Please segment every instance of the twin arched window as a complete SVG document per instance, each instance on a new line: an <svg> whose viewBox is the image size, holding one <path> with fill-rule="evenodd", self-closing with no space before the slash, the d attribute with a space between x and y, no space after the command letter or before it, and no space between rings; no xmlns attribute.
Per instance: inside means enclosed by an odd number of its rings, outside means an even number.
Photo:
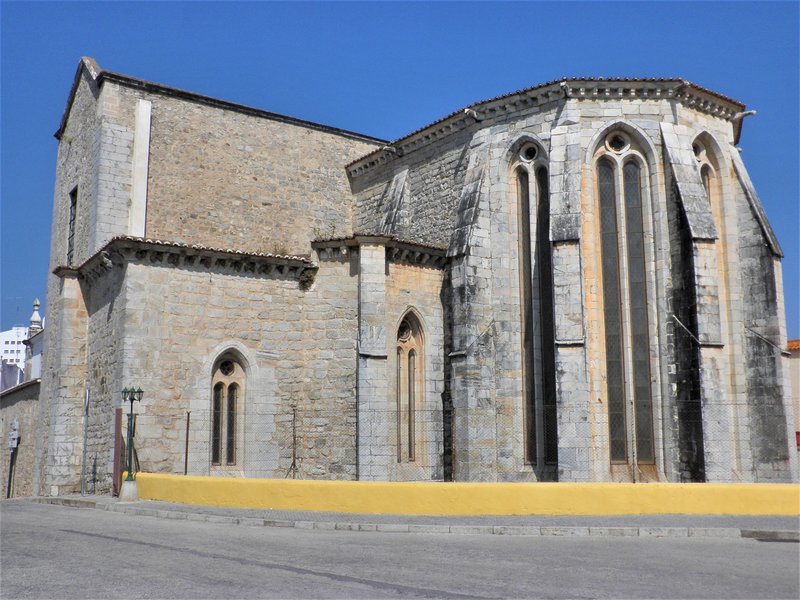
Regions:
<svg viewBox="0 0 800 600"><path fill-rule="evenodd" d="M237 464L237 455L239 423L242 407L240 406L245 382L245 372L238 362L230 358L223 358L217 364L212 379L211 434L211 465L223 465L232 466Z"/></svg>
<svg viewBox="0 0 800 600"><path fill-rule="evenodd" d="M557 428L555 366L555 346L552 259L552 248L550 240L550 203L547 167L537 144L530 142L522 145L513 171L515 176L519 226L518 245L520 289L523 387L524 451L525 462L534 465L557 464Z"/></svg>
<svg viewBox="0 0 800 600"><path fill-rule="evenodd" d="M397 463L416 460L416 438L417 416L423 400L424 381L423 344L422 329L419 321L413 313L409 313L402 320L397 330L396 347L396 440Z"/></svg>
<svg viewBox="0 0 800 600"><path fill-rule="evenodd" d="M605 149L596 164L597 186L599 202L601 263L605 340L606 378L611 462L629 462L629 441L635 443L636 463L651 463L655 462L650 365L650 336L649 332L643 204L644 161L623 132L613 132L606 137Z"/></svg>

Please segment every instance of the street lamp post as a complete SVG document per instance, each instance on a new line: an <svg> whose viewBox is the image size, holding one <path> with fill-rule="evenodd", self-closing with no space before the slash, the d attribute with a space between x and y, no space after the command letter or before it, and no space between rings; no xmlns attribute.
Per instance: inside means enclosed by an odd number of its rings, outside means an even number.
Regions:
<svg viewBox="0 0 800 600"><path fill-rule="evenodd" d="M133 430L134 416L133 405L134 401L141 401L144 391L140 388L136 389L132 388L123 388L122 393L123 402L127 401L130 402L130 409L128 423L127 450L127 476L120 491L120 500L125 501L134 501L138 499L137 489L135 480L133 476Z"/></svg>

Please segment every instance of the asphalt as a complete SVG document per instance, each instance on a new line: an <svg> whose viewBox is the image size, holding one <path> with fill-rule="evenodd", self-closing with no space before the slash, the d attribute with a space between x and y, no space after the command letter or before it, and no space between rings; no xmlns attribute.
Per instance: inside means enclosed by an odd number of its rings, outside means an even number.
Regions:
<svg viewBox="0 0 800 600"><path fill-rule="evenodd" d="M237 508L150 501L122 502L111 496L73 496L30 498L32 502L106 511L164 519L199 521L258 527L282 527L304 529L363 531L401 533L422 533L474 535L585 536L696 537L752 538L764 541L800 542L800 517L739 515L598 515L592 516L558 515L495 516L489 515L467 515L463 516L367 514Z"/></svg>

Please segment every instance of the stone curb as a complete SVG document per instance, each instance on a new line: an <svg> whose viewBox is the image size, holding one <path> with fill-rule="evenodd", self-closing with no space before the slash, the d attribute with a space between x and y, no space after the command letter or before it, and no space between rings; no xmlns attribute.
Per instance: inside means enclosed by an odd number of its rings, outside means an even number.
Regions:
<svg viewBox="0 0 800 600"><path fill-rule="evenodd" d="M750 538L762 541L797 542L800 542L800 532L790 531L773 531L757 530L741 529L741 537L746 538Z"/></svg>
<svg viewBox="0 0 800 600"><path fill-rule="evenodd" d="M597 526L462 525L379 523L365 523L321 521L264 519L255 517L240 517L146 508L126 503L105 503L86 499L53 497L49 498L31 498L32 502L79 508L88 508L132 515L167 519L249 526L364 532L478 535L536 536L545 537L610 537L695 538L702 537L725 538L748 538L764 541L800 542L800 532L776 530L755 530L730 527L653 527Z"/></svg>

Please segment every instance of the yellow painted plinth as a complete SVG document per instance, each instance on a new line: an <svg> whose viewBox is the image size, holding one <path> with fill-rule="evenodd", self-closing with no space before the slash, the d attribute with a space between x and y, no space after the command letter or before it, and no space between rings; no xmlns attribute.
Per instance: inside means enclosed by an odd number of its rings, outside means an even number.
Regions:
<svg viewBox="0 0 800 600"><path fill-rule="evenodd" d="M476 483L378 482L242 479L138 473L137 478L139 499L229 507L379 514L440 515L590 515L679 514L800 515L800 486L794 484L569 483Z"/></svg>

